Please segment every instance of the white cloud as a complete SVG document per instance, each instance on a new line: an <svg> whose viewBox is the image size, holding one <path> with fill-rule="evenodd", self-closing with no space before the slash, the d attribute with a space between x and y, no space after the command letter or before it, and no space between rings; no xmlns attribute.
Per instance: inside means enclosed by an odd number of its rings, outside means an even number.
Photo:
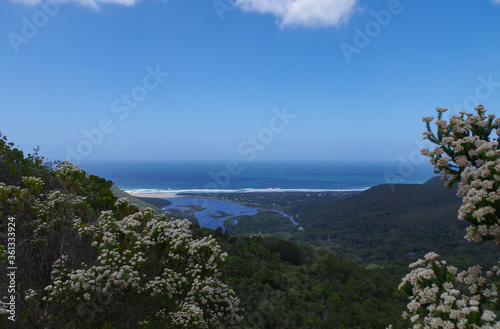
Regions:
<svg viewBox="0 0 500 329"><path fill-rule="evenodd" d="M265 14L271 14L275 16L280 27L296 27L300 26L308 28L319 27L337 26L347 21L356 6L357 0L234 0L234 6L246 12L255 12Z"/></svg>
<svg viewBox="0 0 500 329"><path fill-rule="evenodd" d="M71 2L80 4L84 6L95 8L99 8L99 4L115 4L129 6L135 5L139 0L52 0L61 3L71 3ZM10 0L13 2L18 3L22 3L27 5L31 5L33 6L39 4L43 0Z"/></svg>
<svg viewBox="0 0 500 329"><path fill-rule="evenodd" d="M491 0L489 1L493 4L500 4L500 0Z"/></svg>

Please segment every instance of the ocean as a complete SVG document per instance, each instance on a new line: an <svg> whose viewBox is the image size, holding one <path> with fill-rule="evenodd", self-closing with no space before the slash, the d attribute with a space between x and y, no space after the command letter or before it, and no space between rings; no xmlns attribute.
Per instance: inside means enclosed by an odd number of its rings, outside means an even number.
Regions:
<svg viewBox="0 0 500 329"><path fill-rule="evenodd" d="M237 162L233 160L229 161L149 161L129 160L127 161L86 161L81 164L82 168L90 173L113 181L117 186L126 191L141 193L222 192L262 192L271 191L276 192L299 191L342 191L363 190L376 185L390 183L398 183L417 184L425 182L433 176L431 165L425 163L413 164L408 161L394 162L353 162L297 161Z"/></svg>

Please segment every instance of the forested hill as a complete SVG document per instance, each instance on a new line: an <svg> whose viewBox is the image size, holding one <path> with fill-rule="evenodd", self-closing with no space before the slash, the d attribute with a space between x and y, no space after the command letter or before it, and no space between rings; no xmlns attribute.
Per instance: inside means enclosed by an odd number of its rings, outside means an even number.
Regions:
<svg viewBox="0 0 500 329"><path fill-rule="evenodd" d="M456 194L456 189L449 189L436 177L423 184L388 184L376 186L354 196L336 201L319 198L307 204L292 207L290 211L299 214L305 229L304 234L298 237L299 240L325 247L334 253L367 265L371 263L379 263L417 256L421 256L427 252L434 251L449 259L454 259L456 264L471 258L475 258L484 263L494 262L497 257L493 250L489 253L475 244L468 243L463 237L468 224L457 219L457 214L461 203Z"/></svg>
<svg viewBox="0 0 500 329"><path fill-rule="evenodd" d="M443 185L442 180L438 177L434 177L422 184L384 184L373 187L353 197L354 200L365 200L395 208L404 208L421 206L425 207L442 204L453 204L460 205L460 199L456 195L457 190L456 185L451 189Z"/></svg>
<svg viewBox="0 0 500 329"><path fill-rule="evenodd" d="M495 251L469 243L463 238L468 224L457 219L458 210L462 201L456 196L456 188L450 189L443 184L439 177L435 177L422 184L385 184L376 186L357 194L346 197L341 197L323 193L305 194L301 197L295 195L296 201L283 208L286 212L295 216L305 231L299 231L291 225L286 228L276 226L272 220L259 220L259 226L252 225L256 220L241 218L236 226L231 228L233 233L247 235L263 233L267 235L289 238L315 246L321 247L337 255L364 265L387 265L399 260L407 262L416 257L422 257L426 252L434 251L460 265L473 258L483 264L489 264L496 261L497 257ZM268 196L278 205L286 195ZM246 196L233 196L242 199ZM269 228L274 227L274 232Z"/></svg>

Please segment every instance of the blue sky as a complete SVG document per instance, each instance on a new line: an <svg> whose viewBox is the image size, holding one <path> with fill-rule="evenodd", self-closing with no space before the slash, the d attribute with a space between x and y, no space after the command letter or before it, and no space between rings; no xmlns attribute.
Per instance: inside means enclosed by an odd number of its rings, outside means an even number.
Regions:
<svg viewBox="0 0 500 329"><path fill-rule="evenodd" d="M423 144L417 145L424 128L421 117L433 115L435 107L447 107L453 112L464 106L470 111L474 105L483 104L492 114L500 110L500 5L488 0L405 0L376 1L334 0L197 0L139 1L131 0L15 1L4 1L0 5L0 131L26 151L41 145L42 154L53 160L68 158L74 162L105 159L236 159L385 160L410 159Z"/></svg>

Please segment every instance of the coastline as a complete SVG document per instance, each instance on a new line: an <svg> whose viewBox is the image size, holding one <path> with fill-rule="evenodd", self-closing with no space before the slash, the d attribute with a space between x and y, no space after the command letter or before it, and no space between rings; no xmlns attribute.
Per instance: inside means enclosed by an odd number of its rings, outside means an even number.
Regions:
<svg viewBox="0 0 500 329"><path fill-rule="evenodd" d="M253 188L231 189L190 189L172 190L150 189L124 189L125 192L133 196L138 197L162 198L185 197L196 195L203 195L203 197L208 198L210 194L234 194L247 193L251 194L256 193L325 193L332 192L336 193L355 192L363 192L371 187L363 187L361 188L351 188L329 189L292 188Z"/></svg>
<svg viewBox="0 0 500 329"><path fill-rule="evenodd" d="M179 197L181 196L173 193L144 193L126 192L129 194L135 197L146 198L170 198Z"/></svg>

